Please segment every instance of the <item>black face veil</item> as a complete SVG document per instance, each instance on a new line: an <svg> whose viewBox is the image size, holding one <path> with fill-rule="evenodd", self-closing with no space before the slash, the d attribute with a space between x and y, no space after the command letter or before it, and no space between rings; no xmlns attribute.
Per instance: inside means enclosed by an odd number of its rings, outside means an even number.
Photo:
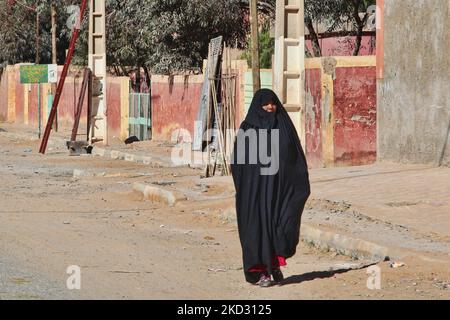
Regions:
<svg viewBox="0 0 450 320"><path fill-rule="evenodd" d="M244 269L247 281L254 283L257 281L249 270L256 266L263 265L267 267L268 273L272 274L274 257L279 256L288 259L295 255L299 243L301 218L305 204L310 194L310 187L307 163L297 132L287 112L273 91L266 89L262 89L256 93L251 105L246 119L242 124L235 144L232 168L232 172L236 190L236 203L239 232L243 253ZM263 106L270 103L277 106L276 112L270 113L264 110ZM262 149L266 149L272 161L269 165L261 153ZM271 166L277 171L270 174L263 174L264 170ZM252 155L256 151L259 155ZM273 165L276 160L278 165Z"/></svg>

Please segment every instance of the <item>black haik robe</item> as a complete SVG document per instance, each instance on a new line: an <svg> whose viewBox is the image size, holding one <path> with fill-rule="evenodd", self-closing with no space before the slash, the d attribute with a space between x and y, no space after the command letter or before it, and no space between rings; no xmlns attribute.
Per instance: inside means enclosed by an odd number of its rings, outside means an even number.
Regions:
<svg viewBox="0 0 450 320"><path fill-rule="evenodd" d="M305 204L310 195L310 186L307 161L295 128L287 112L273 91L264 89L257 92L250 107L246 120L242 123L234 149L232 169L233 178L236 190L236 203L239 232L243 253L244 270L247 281L255 284L259 279L258 275L249 272L254 266L265 265L269 274L273 271L272 262L277 255L288 259L295 255L299 243L301 218ZM261 169L270 167L265 160L258 156L256 161L252 161L249 152L260 151L263 144L260 143L265 134L268 138L267 145L268 153L273 157L279 157L279 169L275 175L262 175ZM261 107L271 102L277 105L276 113L268 113ZM278 148L272 148L271 139L277 129L279 135ZM251 135L250 130L257 133L257 142L246 138ZM245 148L238 148L238 142L245 139Z"/></svg>

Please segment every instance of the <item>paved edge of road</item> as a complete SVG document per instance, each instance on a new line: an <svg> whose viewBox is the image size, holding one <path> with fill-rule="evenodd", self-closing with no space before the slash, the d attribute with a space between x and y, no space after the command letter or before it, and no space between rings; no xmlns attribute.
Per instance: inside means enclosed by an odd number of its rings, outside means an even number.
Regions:
<svg viewBox="0 0 450 320"><path fill-rule="evenodd" d="M357 260L367 260L375 262L375 263L392 259L399 259L411 250L402 249L392 246L385 246L362 239L336 232L330 229L326 230L318 227L303 223L301 231L301 236L302 240L311 245L326 251L334 252L338 254L349 256ZM92 152L92 156L98 156L111 159L139 163L158 168L172 168L179 167L168 163L167 159L159 159L148 156L142 156L110 149L95 147ZM174 206L181 201L185 201L189 198L181 192L167 189L157 186L136 183L132 186L134 190L141 193L148 200L160 202L169 206ZM227 223L236 225L236 212L234 207L230 207L221 214L220 219ZM38 140L37 138L29 134L2 132L1 134L8 138ZM65 140L59 137L53 137L53 141L57 144L63 144ZM74 170L74 177L81 177L86 174L83 172ZM189 167L190 166L184 165L180 167ZM425 259L429 258L421 255Z"/></svg>
<svg viewBox="0 0 450 320"><path fill-rule="evenodd" d="M324 230L307 224L302 224L301 234L302 240L309 244L324 250L336 252L338 254L352 257L356 260L367 260L375 262L380 262L388 260L390 251L389 248L361 239L351 237L341 234ZM133 190L142 194L145 199L162 203L172 207L178 203L187 199L185 195L177 191L171 190L156 186L138 183L133 184ZM222 218L228 222L236 224L236 212L234 208L229 208L224 211Z"/></svg>
<svg viewBox="0 0 450 320"><path fill-rule="evenodd" d="M120 160L128 162L133 162L150 166L154 168L169 168L190 167L187 165L176 165L171 163L171 161L167 161L167 159L160 159L155 157L149 156L138 155L131 153L129 153L112 149L108 149L96 147L92 151L92 155L107 158L114 160Z"/></svg>
<svg viewBox="0 0 450 320"><path fill-rule="evenodd" d="M406 254L405 251L395 247L388 247L364 240L329 230L326 230L304 223L303 222L301 232L301 239L311 245L326 251L336 252L338 254L349 256L357 260L367 260L375 262L380 262L392 259L396 259ZM157 168L172 168L179 167L168 163L165 159L157 159L150 156L142 156L116 150L96 147L92 150L92 155L117 160L139 163ZM142 194L145 199L162 203L172 207L181 201L185 201L189 198L179 191L166 189L161 187L136 183L133 186L133 190ZM234 208L228 208L223 214L227 223L236 224L236 212ZM3 132L2 134L11 138L34 139L29 135ZM56 138L56 143L60 143L64 140ZM73 176L77 176L76 171ZM185 165L180 167L189 167Z"/></svg>

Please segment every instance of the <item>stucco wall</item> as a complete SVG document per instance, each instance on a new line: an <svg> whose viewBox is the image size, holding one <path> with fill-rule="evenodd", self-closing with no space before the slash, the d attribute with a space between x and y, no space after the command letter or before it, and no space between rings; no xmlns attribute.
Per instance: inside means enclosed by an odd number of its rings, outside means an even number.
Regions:
<svg viewBox="0 0 450 320"><path fill-rule="evenodd" d="M2 72L0 69L0 121L6 121L8 116L8 83L6 67Z"/></svg>
<svg viewBox="0 0 450 320"><path fill-rule="evenodd" d="M37 129L39 121L38 102L38 86L35 84L29 84L25 85L20 83L20 66L16 65L7 67L0 81L0 121L4 121L27 124ZM127 116L128 108L128 99L129 87L128 78L118 77L108 77L107 81L108 107L108 132L109 138L127 138L128 123L123 124L123 118ZM67 77L58 108L58 122L61 127L71 128L73 125L76 108L82 84L82 77L83 73L74 71ZM51 107L48 103L48 95L51 94L51 84L40 84L41 100L42 128L46 126L49 111ZM87 94L83 104L83 110L79 129L81 134L87 121ZM59 72L61 74L61 66Z"/></svg>
<svg viewBox="0 0 450 320"><path fill-rule="evenodd" d="M306 91L306 150L309 166L313 168L340 166L350 166L370 164L376 162L377 147L376 143L377 139L376 121L377 116L376 93L376 69L375 64L376 60L374 56L346 57L341 56L306 59L305 87Z"/></svg>
<svg viewBox="0 0 450 320"><path fill-rule="evenodd" d="M450 81L449 77L450 63L450 16L450 0L384 0L384 76L378 81L378 156L380 161L389 161L409 163L442 164L450 164L450 143L449 139L450 123Z"/></svg>
<svg viewBox="0 0 450 320"><path fill-rule="evenodd" d="M152 112L152 122L153 126L152 131L153 139L160 140L170 141L174 131L178 129L185 129L189 131L193 138L194 130L194 126L197 116L204 76L176 76L172 77L166 76L152 76L151 90Z"/></svg>

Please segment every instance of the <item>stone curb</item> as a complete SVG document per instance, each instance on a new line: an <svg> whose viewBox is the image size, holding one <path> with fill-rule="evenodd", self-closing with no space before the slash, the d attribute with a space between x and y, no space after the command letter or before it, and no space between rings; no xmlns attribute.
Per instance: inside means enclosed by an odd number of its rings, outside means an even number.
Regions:
<svg viewBox="0 0 450 320"><path fill-rule="evenodd" d="M139 183L135 183L133 186L134 190L143 194L145 199L166 204L171 207L175 206L178 202L182 201L187 200L187 197L183 194L179 192L175 191L168 190L157 186L147 185Z"/></svg>
<svg viewBox="0 0 450 320"><path fill-rule="evenodd" d="M97 147L95 147L92 152L92 155L101 157L110 158L114 160L120 160L128 162L132 162L141 164L148 165L155 168L168 168L189 167L186 165L179 166L175 165L172 165L161 160L154 159L150 156L142 156L115 150L109 150Z"/></svg>
<svg viewBox="0 0 450 320"><path fill-rule="evenodd" d="M388 255L393 253L389 248L361 239L355 238L329 231L325 231L302 222L301 232L300 232L302 240L322 250L332 250L339 254L351 257L358 260L364 260L374 262L381 262L393 258ZM229 208L224 211L220 217L221 219L230 223L236 224L236 212L234 208Z"/></svg>
<svg viewBox="0 0 450 320"><path fill-rule="evenodd" d="M321 249L334 250L339 254L351 257L355 259L362 260L378 261L380 262L388 260L390 258L389 253L389 248L361 239L355 238L329 231L325 231L307 224L302 224L301 235L302 240L315 246Z"/></svg>

